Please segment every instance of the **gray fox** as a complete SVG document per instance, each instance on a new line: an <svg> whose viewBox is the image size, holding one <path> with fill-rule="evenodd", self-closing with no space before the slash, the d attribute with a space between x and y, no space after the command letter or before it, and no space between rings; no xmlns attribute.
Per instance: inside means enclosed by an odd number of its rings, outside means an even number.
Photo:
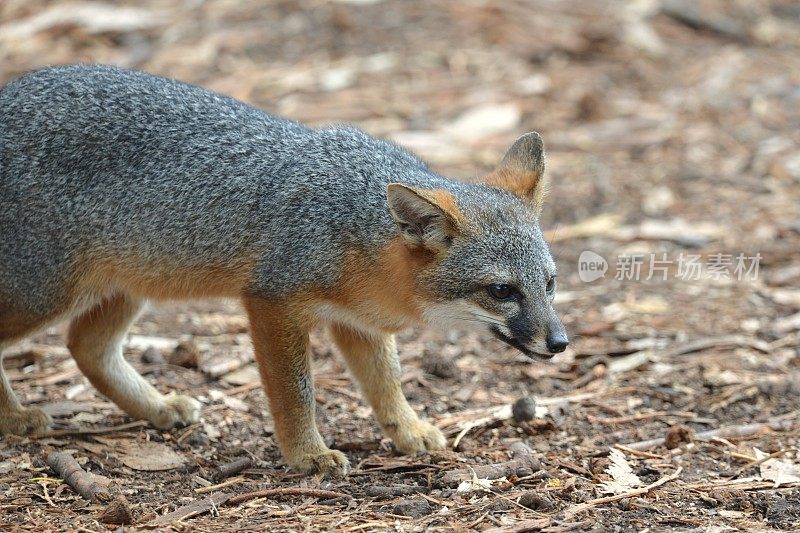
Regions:
<svg viewBox="0 0 800 533"><path fill-rule="evenodd" d="M470 326L489 333L531 357L549 358L567 347L568 337L552 306L556 268L538 223L545 188L543 143L538 133L525 134L514 143L496 170L477 183L464 183L440 176L406 150L349 127L312 129L201 88L144 73L106 66L62 66L31 72L0 89L0 349L60 319L70 319L67 344L78 366L96 388L132 417L145 419L161 430L194 422L199 418L199 402L186 396L159 393L123 358L121 346L127 330L147 300L240 297L248 316L256 358L274 420L276 438L287 465L301 471L343 476L350 467L344 453L327 448L315 424L315 400L308 356L308 330L325 324L383 428L402 454L444 448L445 440L439 429L417 417L403 396L394 333L415 324ZM22 408L0 366L0 435L46 430L51 419L38 408Z"/></svg>

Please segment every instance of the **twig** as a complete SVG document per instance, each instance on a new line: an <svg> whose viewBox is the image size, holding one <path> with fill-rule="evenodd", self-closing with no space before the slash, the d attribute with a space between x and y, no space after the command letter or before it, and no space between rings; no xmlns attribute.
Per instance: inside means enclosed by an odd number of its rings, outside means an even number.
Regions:
<svg viewBox="0 0 800 533"><path fill-rule="evenodd" d="M595 499L578 505L565 511L565 518L568 519L582 512L602 504L618 501L624 499L643 495L660 486L670 481L674 480L679 476L683 469L682 467L678 467L674 473L663 477L651 484L645 487L624 492L620 494Z"/></svg>
<svg viewBox="0 0 800 533"><path fill-rule="evenodd" d="M657 353L657 357L665 359L706 350L712 348L735 347L741 347L750 348L768 354L771 348L769 343L753 338L737 334L714 337L710 337L697 339L662 350Z"/></svg>
<svg viewBox="0 0 800 533"><path fill-rule="evenodd" d="M211 485L195 489L195 493L202 494L216 491L226 487L240 483L246 479L244 477L239 476L227 480L221 483L215 485Z"/></svg>
<svg viewBox="0 0 800 533"><path fill-rule="evenodd" d="M748 462L754 462L759 460L751 455L740 453L733 451L728 453L730 454L729 455L734 458L742 460ZM724 440L722 439L715 439L718 440Z"/></svg>
<svg viewBox="0 0 800 533"><path fill-rule="evenodd" d="M697 433L695 437L698 440L710 440L715 438L732 439L742 439L764 431L787 431L793 428L798 423L797 419L778 418L765 423L757 423L738 426L728 426L703 432ZM655 448L664 444L665 440L663 437L654 439L626 444L624 445L628 448L640 451L646 451Z"/></svg>
<svg viewBox="0 0 800 533"><path fill-rule="evenodd" d="M485 533L521 533L529 531L535 531L540 530L548 526L551 522L551 518L547 517L539 518L523 520L517 522L511 525L493 528L484 530ZM477 521L467 527L470 529L477 524L487 515L485 514Z"/></svg>
<svg viewBox="0 0 800 533"><path fill-rule="evenodd" d="M98 484L90 473L86 472L70 454L63 452L52 452L46 455L46 461L52 470L76 491L81 496L88 501L97 502L108 502L112 499L111 495L106 488Z"/></svg>
<svg viewBox="0 0 800 533"><path fill-rule="evenodd" d="M687 0L670 0L663 3L661 7L662 13L680 23L692 29L709 31L734 40L742 42L748 41L749 37L745 29L733 19L726 16L703 13L694 3Z"/></svg>
<svg viewBox="0 0 800 533"><path fill-rule="evenodd" d="M136 421L112 427L96 428L73 429L55 430L28 436L32 439L38 439L60 437L71 436L94 435L111 433L131 429L148 426L150 424L146 421Z"/></svg>
<svg viewBox="0 0 800 533"><path fill-rule="evenodd" d="M625 423L669 416L692 419L697 417L697 413L687 412L654 411L656 412L641 413L625 416L605 418L596 417L589 415L587 418L590 422L608 425L620 424Z"/></svg>
<svg viewBox="0 0 800 533"><path fill-rule="evenodd" d="M230 396L234 396L248 391L262 387L261 381L255 381L253 382L247 383L228 389L224 391L226 395Z"/></svg>
<svg viewBox="0 0 800 533"><path fill-rule="evenodd" d="M681 488L685 490L709 490L721 487L734 487L740 490L760 490L764 489L777 491L796 488L800 487L800 482L794 482L782 484L777 490L773 481L762 481L751 478L744 479L723 480L708 482L704 482L682 485Z"/></svg>
<svg viewBox="0 0 800 533"><path fill-rule="evenodd" d="M183 431L176 441L178 444L182 444L193 435L196 430L200 427L201 423L197 423L191 425Z"/></svg>
<svg viewBox="0 0 800 533"><path fill-rule="evenodd" d="M635 456L651 459L655 459L664 460L664 456L643 451L634 449L620 444L616 444L615 447L620 450Z"/></svg>
<svg viewBox="0 0 800 533"><path fill-rule="evenodd" d="M51 507L56 507L55 503L52 500L49 495L46 482L39 482L40 486L42 486L44 499L48 502Z"/></svg>
<svg viewBox="0 0 800 533"><path fill-rule="evenodd" d="M473 423L471 424L467 424L457 435L453 441L452 446L452 450L457 450L461 440L470 430L480 425L480 423Z"/></svg>
<svg viewBox="0 0 800 533"><path fill-rule="evenodd" d="M252 466L253 460L249 457L242 457L231 462L220 465L211 477L216 482L220 482L225 479L234 475L235 475Z"/></svg>
<svg viewBox="0 0 800 533"><path fill-rule="evenodd" d="M227 500L226 505L235 505L257 498L268 498L290 496L304 496L325 499L352 498L349 494L338 492L319 489L296 487L288 487L286 488L277 488L251 492L238 495Z"/></svg>

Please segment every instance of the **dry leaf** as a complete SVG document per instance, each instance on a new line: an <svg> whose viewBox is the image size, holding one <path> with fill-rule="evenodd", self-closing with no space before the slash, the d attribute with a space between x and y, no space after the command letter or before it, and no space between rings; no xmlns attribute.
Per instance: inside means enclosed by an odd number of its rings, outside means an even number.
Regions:
<svg viewBox="0 0 800 533"><path fill-rule="evenodd" d="M611 476L611 480L601 483L601 490L605 493L617 494L626 492L643 484L636 474L634 474L623 453L615 448L610 448L610 456L611 464L606 468L605 473Z"/></svg>
<svg viewBox="0 0 800 533"><path fill-rule="evenodd" d="M457 488L457 492L465 493L466 492L486 492L490 491L493 485L504 483L508 481L506 477L502 477L497 479L491 480L490 479L473 477L473 479L464 481L459 484Z"/></svg>
<svg viewBox="0 0 800 533"><path fill-rule="evenodd" d="M468 492L491 492L491 488L493 484L498 484L507 482L507 477L501 477L496 479L480 478L479 479L475 471L472 467L467 466L472 473L471 480L466 480L460 483L457 488L457 492L467 493Z"/></svg>
<svg viewBox="0 0 800 533"><path fill-rule="evenodd" d="M783 484L795 483L800 482L800 464L776 458L764 461L760 466L761 477L765 480L774 482L774 487L776 488ZM760 460L769 455L755 447L753 449L756 458Z"/></svg>
<svg viewBox="0 0 800 533"><path fill-rule="evenodd" d="M175 469L184 465L184 458L171 448L161 443L141 441L132 439L124 439L108 438L96 436L96 440L109 447L108 453L116 458L125 465L135 470L150 471L159 471Z"/></svg>

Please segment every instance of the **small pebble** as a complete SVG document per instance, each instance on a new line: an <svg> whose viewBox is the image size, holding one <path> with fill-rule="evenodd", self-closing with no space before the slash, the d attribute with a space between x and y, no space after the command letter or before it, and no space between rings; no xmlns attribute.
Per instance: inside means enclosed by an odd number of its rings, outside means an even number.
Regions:
<svg viewBox="0 0 800 533"><path fill-rule="evenodd" d="M536 403L532 397L523 397L516 401L512 406L512 416L515 422L520 423L529 421L535 418Z"/></svg>
<svg viewBox="0 0 800 533"><path fill-rule="evenodd" d="M512 503L504 499L497 498L491 503L490 507L493 511L500 512L511 510L514 507Z"/></svg>
<svg viewBox="0 0 800 533"><path fill-rule="evenodd" d="M436 355L430 353L423 355L422 367L425 372L434 376L445 379L450 379L454 377L458 374L458 369L454 361L437 354Z"/></svg>
<svg viewBox="0 0 800 533"><path fill-rule="evenodd" d="M391 486L374 485L366 487L365 492L366 496L378 498L391 498L399 496L406 496L421 492L428 492L429 488L422 486L395 485Z"/></svg>
<svg viewBox="0 0 800 533"><path fill-rule="evenodd" d="M535 511L540 511L544 512L552 510L554 507L554 502L545 494L540 494L534 491L529 491L522 495L519 500L520 505L521 505Z"/></svg>
<svg viewBox="0 0 800 533"><path fill-rule="evenodd" d="M196 344L193 340L187 340L179 343L174 350L169 356L167 360L169 364L180 366L186 368L191 368L196 369L199 365L199 350Z"/></svg>
<svg viewBox="0 0 800 533"><path fill-rule="evenodd" d="M694 437L694 433L691 428L684 425L679 424L670 427L665 436L665 447L668 449L674 449L685 443L688 443L692 441Z"/></svg>
<svg viewBox="0 0 800 533"><path fill-rule="evenodd" d="M107 524L122 525L132 524L133 520L130 505L123 496L119 496L109 504L108 504L99 517L100 522Z"/></svg>
<svg viewBox="0 0 800 533"><path fill-rule="evenodd" d="M392 514L417 518L431 514L433 510L427 500L421 499L423 500L402 500L395 505L392 510Z"/></svg>
<svg viewBox="0 0 800 533"><path fill-rule="evenodd" d="M162 364L166 362L160 350L154 346L151 345L146 348L141 357L143 362L149 364Z"/></svg>

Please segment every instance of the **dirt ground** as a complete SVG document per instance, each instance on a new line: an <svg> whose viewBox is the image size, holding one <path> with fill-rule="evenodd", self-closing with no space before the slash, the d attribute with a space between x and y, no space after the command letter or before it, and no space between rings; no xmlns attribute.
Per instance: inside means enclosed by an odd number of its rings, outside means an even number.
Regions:
<svg viewBox="0 0 800 533"><path fill-rule="evenodd" d="M557 307L573 339L569 349L549 363L532 361L494 340L471 333L415 331L400 336L404 389L413 407L444 429L449 450L415 457L398 456L380 431L323 331L313 337L319 423L328 444L347 453L355 470L343 481L300 476L283 466L254 366L245 320L235 301L153 305L131 331L125 354L160 390L192 394L205 405L201 423L165 433L129 419L87 384L64 348L63 327L54 328L8 351L4 366L24 403L44 407L56 421L52 432L37 438L0 437L0 530L101 530L129 521L133 528L172 528L180 530L531 531L799 530L800 522L800 8L794 0L598 0L422 1L354 0L77 2L33 0L0 1L0 83L47 63L102 62L137 68L199 84L312 125L347 122L411 148L445 174L471 180L490 170L516 136L537 129L546 141L552 185L542 221L560 269ZM88 502L48 467L44 457L54 451L68 451L118 503ZM244 469L225 476L218 467L242 458Z"/></svg>

